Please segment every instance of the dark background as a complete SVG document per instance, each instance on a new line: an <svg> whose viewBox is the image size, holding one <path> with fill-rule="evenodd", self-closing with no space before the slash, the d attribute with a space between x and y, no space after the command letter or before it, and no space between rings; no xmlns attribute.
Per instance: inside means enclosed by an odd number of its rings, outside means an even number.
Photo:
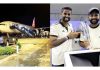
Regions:
<svg viewBox="0 0 100 70"><path fill-rule="evenodd" d="M35 18L36 27L49 27L50 25L50 4L0 4L0 22L5 21L13 21L28 25L30 25L31 27L33 20L34 16Z"/></svg>

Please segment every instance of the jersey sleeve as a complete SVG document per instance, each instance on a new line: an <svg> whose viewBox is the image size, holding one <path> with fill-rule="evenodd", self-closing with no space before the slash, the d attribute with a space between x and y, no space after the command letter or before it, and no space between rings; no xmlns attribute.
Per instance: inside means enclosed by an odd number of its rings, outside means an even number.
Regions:
<svg viewBox="0 0 100 70"><path fill-rule="evenodd" d="M57 36L58 38L58 30L56 25L52 25L51 27L50 25L50 36Z"/></svg>

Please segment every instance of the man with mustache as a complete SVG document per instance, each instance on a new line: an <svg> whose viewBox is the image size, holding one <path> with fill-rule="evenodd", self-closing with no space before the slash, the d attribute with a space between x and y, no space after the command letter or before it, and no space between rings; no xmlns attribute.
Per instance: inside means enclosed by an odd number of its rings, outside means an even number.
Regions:
<svg viewBox="0 0 100 70"><path fill-rule="evenodd" d="M89 22L90 22L88 26L87 27L87 31L88 35L86 36L85 34L85 38L88 38L89 41L87 41L81 37L80 40L80 45L85 48L88 49L100 49L100 45L99 47L100 43L99 45L100 39L100 26L99 21L100 17L100 13L98 8L91 8L89 11L88 16ZM84 27L80 29L82 30L83 32ZM83 40L83 41L82 42L82 40Z"/></svg>
<svg viewBox="0 0 100 70"><path fill-rule="evenodd" d="M83 48L88 50L89 49L100 49L100 26L99 21L100 17L100 13L98 8L91 8L89 11L88 15L88 19L90 23L89 22L89 26L88 24L86 28L82 27L84 28L80 28L82 29L80 30L84 32L84 35L81 34L80 41L80 46L83 47ZM93 66L98 66L99 64L99 54L100 56L99 52L98 54L92 53L94 54L88 55L80 56L83 57L91 62ZM86 29L86 33L88 34L85 34L84 29Z"/></svg>
<svg viewBox="0 0 100 70"><path fill-rule="evenodd" d="M72 9L69 7L63 7L61 11L61 15L62 17L59 22L60 23L55 24L51 26L50 27L50 42L52 50L51 51L51 60L52 66L56 67L63 66L64 66L64 53L68 51L71 51L72 49L72 41L73 39L78 37L79 33L80 32L73 32L73 29L71 24L69 23L72 12Z"/></svg>

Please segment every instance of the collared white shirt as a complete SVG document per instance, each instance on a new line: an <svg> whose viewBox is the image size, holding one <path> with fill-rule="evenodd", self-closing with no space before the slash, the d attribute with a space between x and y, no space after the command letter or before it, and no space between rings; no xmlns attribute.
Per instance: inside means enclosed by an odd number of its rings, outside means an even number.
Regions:
<svg viewBox="0 0 100 70"><path fill-rule="evenodd" d="M51 52L52 50L51 54L52 52L51 60L53 65L59 65L64 64L64 53L68 51L71 51L72 49L72 40L70 39L68 40L67 40L63 43L58 46L57 46L53 48L52 48ZM50 35L53 35L58 37L58 39L60 39L67 36L69 33L73 31L72 25L70 23L68 26L68 30L63 26L59 23L57 24L53 24L55 25L50 26Z"/></svg>

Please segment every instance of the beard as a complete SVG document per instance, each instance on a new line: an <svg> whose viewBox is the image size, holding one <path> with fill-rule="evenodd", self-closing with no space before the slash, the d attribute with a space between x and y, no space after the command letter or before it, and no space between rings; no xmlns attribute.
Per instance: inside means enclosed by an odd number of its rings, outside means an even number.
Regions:
<svg viewBox="0 0 100 70"><path fill-rule="evenodd" d="M100 19L91 19L90 22L92 24L98 24L99 20Z"/></svg>
<svg viewBox="0 0 100 70"><path fill-rule="evenodd" d="M70 21L70 17L64 17L61 19L65 22L69 22Z"/></svg>

